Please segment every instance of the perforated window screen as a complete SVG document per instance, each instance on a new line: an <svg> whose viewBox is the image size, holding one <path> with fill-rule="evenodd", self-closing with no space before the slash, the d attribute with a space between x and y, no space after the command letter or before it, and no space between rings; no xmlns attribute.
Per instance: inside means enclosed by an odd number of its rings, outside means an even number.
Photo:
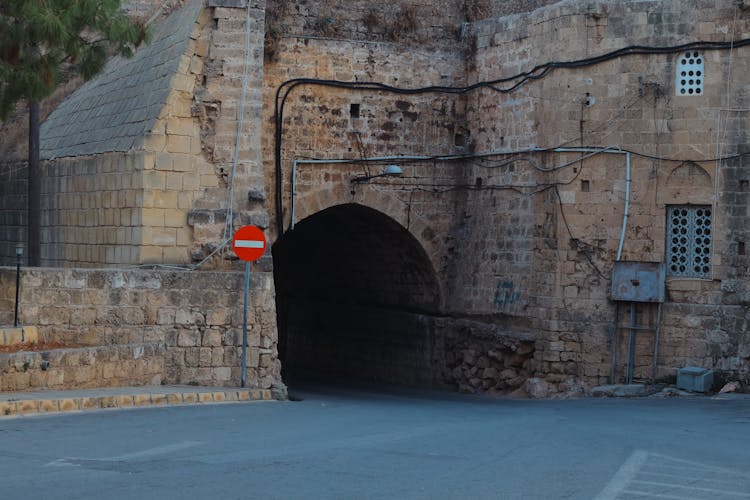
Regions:
<svg viewBox="0 0 750 500"><path fill-rule="evenodd" d="M711 266L711 246L713 238L712 217L712 210L710 206L668 206L667 235L667 271L670 276L703 278L710 276Z"/></svg>
<svg viewBox="0 0 750 500"><path fill-rule="evenodd" d="M694 96L703 94L705 74L704 67L704 59L701 53L696 51L681 53L677 61L676 70L676 94L682 96Z"/></svg>

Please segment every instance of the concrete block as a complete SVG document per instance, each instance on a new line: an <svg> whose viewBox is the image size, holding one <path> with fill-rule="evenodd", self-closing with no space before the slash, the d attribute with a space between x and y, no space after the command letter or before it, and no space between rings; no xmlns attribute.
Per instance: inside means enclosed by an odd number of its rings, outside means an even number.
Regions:
<svg viewBox="0 0 750 500"><path fill-rule="evenodd" d="M75 399L60 399L59 402L59 410L63 412L70 411L74 411L79 409L79 401Z"/></svg>
<svg viewBox="0 0 750 500"><path fill-rule="evenodd" d="M151 397L151 403L155 405L159 405L166 404L168 400L168 398L166 394L152 394Z"/></svg>
<svg viewBox="0 0 750 500"><path fill-rule="evenodd" d="M17 403L13 401L6 402L0 402L0 416L4 416L13 415L17 413L18 411L17 407Z"/></svg>
<svg viewBox="0 0 750 500"><path fill-rule="evenodd" d="M685 367L678 370L677 379L677 387L681 389L696 392L709 392L712 388L714 380L714 371L698 367Z"/></svg>
<svg viewBox="0 0 750 500"><path fill-rule="evenodd" d="M39 403L39 412L56 412L60 411L59 405L59 401L53 399L51 400L41 400Z"/></svg>
<svg viewBox="0 0 750 500"><path fill-rule="evenodd" d="M38 342L38 331L36 326L22 326L22 332L23 342L30 343L34 343Z"/></svg>
<svg viewBox="0 0 750 500"><path fill-rule="evenodd" d="M138 394L133 396L133 401L135 406L146 406L151 404L151 395L149 394Z"/></svg>
<svg viewBox="0 0 750 500"><path fill-rule="evenodd" d="M176 404L182 404L183 402L183 395L180 393L169 393L171 394L167 394L167 403L171 405Z"/></svg>
<svg viewBox="0 0 750 500"><path fill-rule="evenodd" d="M23 331L21 327L11 328L0 329L0 343L3 345L11 345L21 343L23 338Z"/></svg>
<svg viewBox="0 0 750 500"><path fill-rule="evenodd" d="M198 401L202 403L205 402L212 402L213 400L213 394L211 393L199 393L198 396Z"/></svg>
<svg viewBox="0 0 750 500"><path fill-rule="evenodd" d="M196 393L183 393L182 396L183 403L190 404L198 402L198 394Z"/></svg>
<svg viewBox="0 0 750 500"><path fill-rule="evenodd" d="M95 397L85 397L80 399L79 406L80 410L89 409L100 408L100 402L99 398Z"/></svg>
<svg viewBox="0 0 750 500"><path fill-rule="evenodd" d="M38 412L39 405L39 401L33 400L23 400L17 402L17 412L20 414L25 414L34 413Z"/></svg>
<svg viewBox="0 0 750 500"><path fill-rule="evenodd" d="M99 406L102 408L113 408L117 407L116 400L117 399L113 396L105 396L99 398Z"/></svg>

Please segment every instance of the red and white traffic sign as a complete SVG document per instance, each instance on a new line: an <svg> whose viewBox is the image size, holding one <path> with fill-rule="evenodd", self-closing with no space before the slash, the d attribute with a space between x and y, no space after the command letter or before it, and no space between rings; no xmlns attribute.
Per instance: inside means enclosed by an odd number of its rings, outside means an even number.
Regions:
<svg viewBox="0 0 750 500"><path fill-rule="evenodd" d="M259 228L255 226L243 226L235 232L232 242L233 249L238 258L244 261L254 261L259 259L265 252L267 244L263 231Z"/></svg>

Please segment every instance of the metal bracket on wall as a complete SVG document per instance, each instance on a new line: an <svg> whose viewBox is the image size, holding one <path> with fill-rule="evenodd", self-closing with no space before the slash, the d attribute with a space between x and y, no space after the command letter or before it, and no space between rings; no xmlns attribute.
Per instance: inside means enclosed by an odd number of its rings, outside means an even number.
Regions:
<svg viewBox="0 0 750 500"><path fill-rule="evenodd" d="M633 384L635 361L636 337L638 332L650 332L654 333L654 345L652 357L651 384L655 382L656 374L661 317L662 317L662 303L658 303L657 312L657 318L654 325L648 325L638 324L637 320L636 307L639 303L635 302L628 302L629 308L629 320L628 324L624 325L619 324L620 310L620 302L616 302L615 325L612 333L611 346L611 354L610 383L616 384L616 373L619 331L626 329L629 331L627 367L626 374L626 384Z"/></svg>
<svg viewBox="0 0 750 500"><path fill-rule="evenodd" d="M618 261L614 263L612 274L612 300L616 303L614 327L611 338L611 354L610 383L616 383L616 374L619 331L625 328L629 329L629 343L626 381L629 385L633 382L635 359L636 337L638 331L654 332L654 344L652 364L651 382L655 383L658 354L659 335L662 312L662 307L665 297L665 263ZM640 304L658 303L656 325L638 325L636 319L636 306ZM629 303L629 325L620 325L620 303Z"/></svg>

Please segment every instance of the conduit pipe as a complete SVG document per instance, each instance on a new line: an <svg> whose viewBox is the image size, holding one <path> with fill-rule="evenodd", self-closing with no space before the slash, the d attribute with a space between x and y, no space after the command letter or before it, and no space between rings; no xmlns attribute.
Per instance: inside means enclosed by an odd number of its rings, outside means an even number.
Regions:
<svg viewBox="0 0 750 500"><path fill-rule="evenodd" d="M558 152L573 152L592 153L597 154L601 153L612 154L624 154L626 158L626 186L625 203L623 219L617 254L616 261L620 261L624 244L625 237L629 212L631 184L631 155L629 151L625 151L617 147L614 146L601 149L583 147L557 148L551 151ZM550 151L543 149L536 149L539 151Z"/></svg>
<svg viewBox="0 0 750 500"><path fill-rule="evenodd" d="M401 161L452 160L479 158L493 156L520 154L533 152L584 153L592 153L580 159L584 159L599 154L624 154L626 161L626 189L624 213L616 260L621 260L630 208L631 174L631 153L616 146L601 148L579 147L553 148L555 149L534 148L517 151L497 151L468 155L436 156L412 155L403 155L374 157L358 159L294 159L292 165L290 204L290 230L295 228L295 203L297 167L301 164L350 164L376 162L397 162Z"/></svg>

